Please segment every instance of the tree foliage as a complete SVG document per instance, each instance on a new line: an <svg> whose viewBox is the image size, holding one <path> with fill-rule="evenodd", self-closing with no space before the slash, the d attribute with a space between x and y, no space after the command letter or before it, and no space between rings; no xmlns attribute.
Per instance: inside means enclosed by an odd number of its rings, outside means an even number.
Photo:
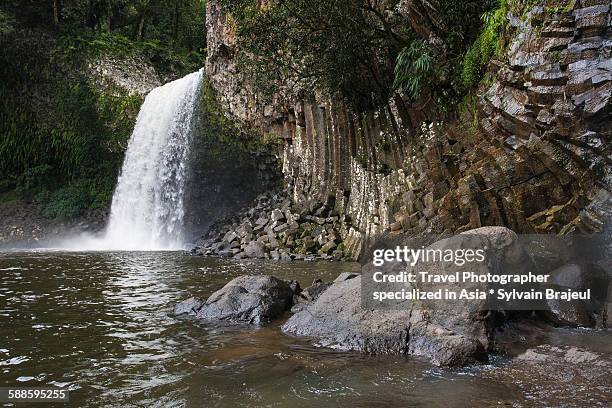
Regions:
<svg viewBox="0 0 612 408"><path fill-rule="evenodd" d="M202 66L205 43L205 4L203 0L4 0L0 6L0 147L0 192L36 201L44 216L73 218L84 210L103 207L110 203L117 176L142 98L114 85L100 86L87 75L89 64L98 56L106 56L113 60L138 58L151 63L162 78L179 76L197 69Z"/></svg>
<svg viewBox="0 0 612 408"><path fill-rule="evenodd" d="M133 40L157 40L175 47L192 50L201 50L205 48L206 35L205 22L205 0L5 0L3 6L28 26L43 26L52 27L65 32L73 33L84 29L99 33L103 32L121 34Z"/></svg>
<svg viewBox="0 0 612 408"><path fill-rule="evenodd" d="M391 12L397 1L390 1L378 8L368 2L360 0L302 0L262 2L255 0L224 0L223 4L230 13L235 22L240 47L246 52L240 54L240 69L263 94L268 94L280 86L291 86L295 89L311 91L316 89L342 93L358 108L367 108L378 103L388 93L393 71L390 66L405 40L402 22L385 19L382 13Z"/></svg>
<svg viewBox="0 0 612 408"><path fill-rule="evenodd" d="M474 86L480 79L483 73L484 67L494 55L499 55L503 47L503 35L502 31L504 27L508 10L507 0L498 0L498 7L482 15L482 19L484 26L483 30L474 42L466 54L462 66L461 80L466 87Z"/></svg>
<svg viewBox="0 0 612 408"><path fill-rule="evenodd" d="M349 104L360 111L370 110L383 104L395 88L405 91L408 97L417 100L422 93L449 94L460 85L461 62L467 49L479 33L481 25L480 15L493 7L494 0L465 1L441 0L402 2L396 0L222 0L224 7L228 10L236 32L240 49L239 66L245 80L265 94L270 94L281 86L290 88L293 93L321 91L343 96Z"/></svg>

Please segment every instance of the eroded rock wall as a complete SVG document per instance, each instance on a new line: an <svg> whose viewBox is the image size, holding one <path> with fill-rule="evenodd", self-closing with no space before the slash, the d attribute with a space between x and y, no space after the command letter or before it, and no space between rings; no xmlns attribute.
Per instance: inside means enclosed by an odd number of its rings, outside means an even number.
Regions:
<svg viewBox="0 0 612 408"><path fill-rule="evenodd" d="M505 225L519 232L550 232L591 231L600 227L611 214L612 170L610 152L610 96L612 92L611 27L610 3L604 0L580 0L575 2L534 7L522 16L510 16L515 33L504 56L490 63L487 78L480 87L471 114L465 113L450 123L437 123L422 110L409 105L397 94L378 112L362 115L355 115L339 101L319 98L265 106L239 82L234 62L234 35L217 1L208 2L208 57L206 68L209 79L229 115L248 126L283 136L283 171L293 199L298 203L315 201L335 206L342 219L341 233L347 250L356 258L369 238L384 232L456 232L487 225Z"/></svg>

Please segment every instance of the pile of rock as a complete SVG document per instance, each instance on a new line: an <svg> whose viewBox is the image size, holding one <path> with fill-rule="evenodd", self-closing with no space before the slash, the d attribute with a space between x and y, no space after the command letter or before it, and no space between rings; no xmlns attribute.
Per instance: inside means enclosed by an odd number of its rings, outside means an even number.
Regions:
<svg viewBox="0 0 612 408"><path fill-rule="evenodd" d="M196 243L193 253L200 255L230 257L239 259L246 258L284 260L312 260L316 259L341 260L346 257L340 235L340 216L329 206L312 204L296 207L280 192L260 194L252 206L240 212L235 216L217 223L211 227L206 235Z"/></svg>

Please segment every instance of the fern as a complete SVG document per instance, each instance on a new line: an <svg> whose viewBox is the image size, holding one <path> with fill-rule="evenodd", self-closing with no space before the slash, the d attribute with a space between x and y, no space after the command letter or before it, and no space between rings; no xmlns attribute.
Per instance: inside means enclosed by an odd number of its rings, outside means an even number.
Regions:
<svg viewBox="0 0 612 408"><path fill-rule="evenodd" d="M423 41L414 41L408 46L404 47L397 57L394 71L395 77L393 85L394 89L406 92L411 98L416 99L419 97L423 90L429 83L434 57L433 49Z"/></svg>
<svg viewBox="0 0 612 408"><path fill-rule="evenodd" d="M484 27L481 33L467 52L462 63L462 68L461 79L465 87L474 87L480 80L484 72L484 68L494 56L499 56L503 51L504 46L503 39L503 31L505 27L507 19L508 7L507 0L499 0L499 4L498 8L490 12L484 13L481 18Z"/></svg>

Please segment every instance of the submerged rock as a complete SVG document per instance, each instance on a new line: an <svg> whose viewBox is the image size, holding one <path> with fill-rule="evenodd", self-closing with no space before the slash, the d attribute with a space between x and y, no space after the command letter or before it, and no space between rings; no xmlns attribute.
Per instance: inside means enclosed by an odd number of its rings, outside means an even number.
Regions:
<svg viewBox="0 0 612 408"><path fill-rule="evenodd" d="M483 372L484 377L507 384L518 389L532 401L538 401L538 406L609 406L610 400L610 381L609 374L612 369L612 361L609 355L597 352L580 347L564 346L541 345L527 350L505 366Z"/></svg>
<svg viewBox="0 0 612 408"><path fill-rule="evenodd" d="M252 276L245 275L235 278L218 291L214 293L204 302L198 299L192 298L178 304L175 308L175 314L187 314L203 320L235 323L260 324L269 322L279 317L291 307L294 292L287 282L268 275Z"/></svg>

